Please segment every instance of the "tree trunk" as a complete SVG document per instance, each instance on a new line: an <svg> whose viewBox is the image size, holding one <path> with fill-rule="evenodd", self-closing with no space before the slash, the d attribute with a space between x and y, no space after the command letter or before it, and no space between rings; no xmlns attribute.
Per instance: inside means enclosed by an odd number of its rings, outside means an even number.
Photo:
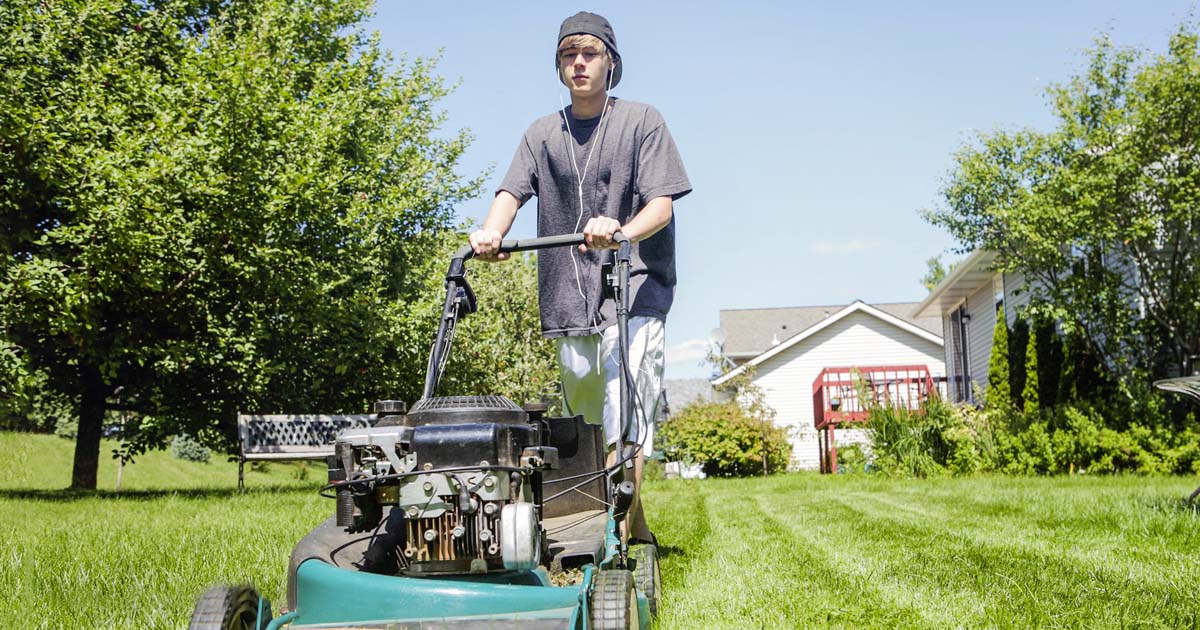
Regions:
<svg viewBox="0 0 1200 630"><path fill-rule="evenodd" d="M97 476L102 426L106 405L107 388L97 368L93 366L82 366L80 370L81 390L78 431L74 458L71 489L95 490L97 486Z"/></svg>

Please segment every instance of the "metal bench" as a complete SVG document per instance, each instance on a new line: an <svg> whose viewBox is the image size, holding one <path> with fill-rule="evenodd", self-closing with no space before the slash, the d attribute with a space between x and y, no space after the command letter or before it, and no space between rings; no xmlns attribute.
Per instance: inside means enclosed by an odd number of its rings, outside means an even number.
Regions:
<svg viewBox="0 0 1200 630"><path fill-rule="evenodd" d="M1188 376L1179 378L1165 379L1154 382L1154 386L1162 390L1183 395L1192 399L1200 404L1200 376ZM1192 504L1200 494L1200 488L1197 489L1191 493L1187 499L1188 504Z"/></svg>
<svg viewBox="0 0 1200 630"><path fill-rule="evenodd" d="M244 490L244 466L246 461L260 460L267 461L319 460L334 456L334 441L340 431L353 428L366 428L372 426L379 416L372 414L350 415L288 415L238 414L238 427L240 447L238 475L238 490Z"/></svg>

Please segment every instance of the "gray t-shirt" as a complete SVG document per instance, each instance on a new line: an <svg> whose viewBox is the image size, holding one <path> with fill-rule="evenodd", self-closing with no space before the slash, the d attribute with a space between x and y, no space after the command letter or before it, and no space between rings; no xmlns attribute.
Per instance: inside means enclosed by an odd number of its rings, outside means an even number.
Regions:
<svg viewBox="0 0 1200 630"><path fill-rule="evenodd" d="M527 129L499 189L510 192L523 203L533 196L538 196L538 237L581 232L590 217L607 216L625 224L653 198L667 196L677 200L692 190L675 144L660 113L650 105L613 98L610 111L602 118L575 120L568 106L565 120L561 111L538 119ZM540 307L543 334L548 337L591 335L615 323L615 305L603 297L602 264L611 260L613 252L591 250L581 255L576 248L557 248L538 252ZM654 236L633 245L630 284L630 314L665 318L673 301L675 284L675 218ZM582 188L572 163L572 150L578 171L584 178Z"/></svg>

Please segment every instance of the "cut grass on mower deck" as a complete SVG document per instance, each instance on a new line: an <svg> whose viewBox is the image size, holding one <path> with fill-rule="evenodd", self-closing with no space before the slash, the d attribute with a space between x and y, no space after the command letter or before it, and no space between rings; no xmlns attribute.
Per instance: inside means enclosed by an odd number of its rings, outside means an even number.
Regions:
<svg viewBox="0 0 1200 630"><path fill-rule="evenodd" d="M1128 627L1200 627L1200 519L1179 501L1197 485L1193 478L1085 477L1038 479L992 477L925 481L800 474L763 479L648 482L646 500L649 521L660 540L663 596L657 628ZM48 436L1 433L0 534L7 544L0 556L0 587L10 605L0 608L0 628L184 628L199 593L212 584L252 583L278 607L282 605L287 558L293 544L333 511L333 502L316 496L324 467L313 466L302 483L293 466L273 464L267 473L254 473L243 496L236 491L236 465L215 454L209 465L184 462L164 452L146 454L124 472L127 491L121 495L61 492L70 479L71 442ZM116 469L101 466L101 483L109 489Z"/></svg>

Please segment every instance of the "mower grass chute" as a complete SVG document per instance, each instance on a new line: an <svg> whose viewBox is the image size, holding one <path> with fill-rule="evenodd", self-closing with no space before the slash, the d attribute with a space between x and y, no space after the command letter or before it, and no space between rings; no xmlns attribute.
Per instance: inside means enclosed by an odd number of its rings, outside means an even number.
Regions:
<svg viewBox="0 0 1200 630"><path fill-rule="evenodd" d="M335 513L296 544L289 560L287 602L280 616L272 616L270 603L249 586L213 587L200 598L190 624L194 630L305 628L410 628L613 629L646 628L657 607L660 585L656 550L651 544L628 548L618 535L634 492L623 471L637 450L627 450L615 466L605 467L605 439L599 426L586 423L582 417L548 417L545 405L518 406L502 396L436 396L436 390L451 349L458 319L476 311L476 298L466 278L470 246L455 253L446 276L446 300L428 362L422 398L408 410L401 401L379 401L372 427L339 432L323 494L336 499ZM627 327L630 242L618 233L615 272L605 277L617 305L622 435L630 436L634 392L627 364ZM579 245L583 234L504 242L500 251L510 252Z"/></svg>

